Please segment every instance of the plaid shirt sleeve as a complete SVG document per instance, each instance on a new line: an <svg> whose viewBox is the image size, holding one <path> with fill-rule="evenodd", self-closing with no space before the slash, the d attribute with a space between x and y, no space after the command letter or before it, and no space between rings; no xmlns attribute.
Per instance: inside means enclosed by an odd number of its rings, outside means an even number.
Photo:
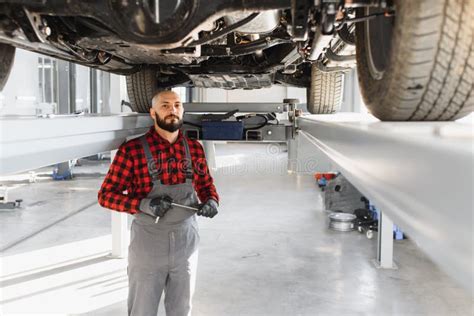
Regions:
<svg viewBox="0 0 474 316"><path fill-rule="evenodd" d="M197 158L194 162L194 186L197 194L201 202L204 203L208 200L212 199L219 203L219 196L216 190L212 176L210 174L202 145L197 141L191 141L190 146L191 155Z"/></svg>
<svg viewBox="0 0 474 316"><path fill-rule="evenodd" d="M98 194L98 198L99 204L103 207L111 209L116 211L134 214L139 211L140 199L131 197L127 194L133 179L133 161L126 150L125 144L122 144L119 148L110 167Z"/></svg>

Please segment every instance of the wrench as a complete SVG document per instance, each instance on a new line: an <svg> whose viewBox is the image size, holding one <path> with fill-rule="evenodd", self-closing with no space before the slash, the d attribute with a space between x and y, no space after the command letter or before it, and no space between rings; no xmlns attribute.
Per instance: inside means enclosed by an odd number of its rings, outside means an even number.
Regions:
<svg viewBox="0 0 474 316"><path fill-rule="evenodd" d="M199 209L195 207L189 206L184 205L172 202L171 205L177 207L183 208L191 211L196 211L196 213ZM158 223L159 217L156 217L155 223Z"/></svg>
<svg viewBox="0 0 474 316"><path fill-rule="evenodd" d="M196 211L200 210L196 207L188 206L172 202L171 205L174 206L183 208L189 210Z"/></svg>

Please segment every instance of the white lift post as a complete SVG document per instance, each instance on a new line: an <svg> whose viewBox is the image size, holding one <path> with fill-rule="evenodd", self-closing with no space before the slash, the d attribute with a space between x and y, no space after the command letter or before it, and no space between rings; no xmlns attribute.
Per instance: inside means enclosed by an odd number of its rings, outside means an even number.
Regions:
<svg viewBox="0 0 474 316"><path fill-rule="evenodd" d="M377 268L388 269L396 269L397 267L393 260L393 228L394 224L392 220L390 219L386 213L380 211L378 221L378 228L377 251L377 257L374 261L374 263Z"/></svg>
<svg viewBox="0 0 474 316"><path fill-rule="evenodd" d="M126 258L128 255L128 247L130 239L128 228L128 213L111 212L111 223L112 243L112 247L110 257L118 259ZM117 150L113 150L111 153L111 163L116 155Z"/></svg>
<svg viewBox="0 0 474 316"><path fill-rule="evenodd" d="M110 257L119 259L127 257L128 253L129 238L128 225L128 213L111 212L111 220L112 242L112 248L111 252Z"/></svg>
<svg viewBox="0 0 474 316"><path fill-rule="evenodd" d="M214 141L203 141L203 146L206 158L207 163L210 170L216 170L217 168L215 157L215 145Z"/></svg>

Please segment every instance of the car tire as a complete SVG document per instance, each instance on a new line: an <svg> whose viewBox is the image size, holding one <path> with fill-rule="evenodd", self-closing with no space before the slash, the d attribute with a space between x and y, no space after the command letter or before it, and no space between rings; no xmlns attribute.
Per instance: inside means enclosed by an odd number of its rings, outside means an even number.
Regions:
<svg viewBox="0 0 474 316"><path fill-rule="evenodd" d="M312 114L331 114L337 112L341 108L342 97L344 78L344 74L341 72L333 72L327 73L320 71L313 63L311 70L311 84L310 88L307 88L307 109Z"/></svg>
<svg viewBox="0 0 474 316"><path fill-rule="evenodd" d="M356 25L356 51L359 83L364 101L370 112L379 119L387 121L448 121L457 119L466 115L473 111L474 107L473 79L474 75L474 52L473 48L474 30L474 0L421 0L417 1L396 1L395 18L379 17ZM374 8L358 9L357 16L377 13Z"/></svg>
<svg viewBox="0 0 474 316"><path fill-rule="evenodd" d="M127 90L132 110L139 113L148 113L151 106L152 99L155 94L160 90L157 86L157 74L155 70L149 69L144 69L140 71L131 75L127 76L126 80L127 84Z"/></svg>
<svg viewBox="0 0 474 316"><path fill-rule="evenodd" d="M15 52L15 47L12 46L7 44L0 44L0 92L4 87L7 81L12 67L14 62Z"/></svg>

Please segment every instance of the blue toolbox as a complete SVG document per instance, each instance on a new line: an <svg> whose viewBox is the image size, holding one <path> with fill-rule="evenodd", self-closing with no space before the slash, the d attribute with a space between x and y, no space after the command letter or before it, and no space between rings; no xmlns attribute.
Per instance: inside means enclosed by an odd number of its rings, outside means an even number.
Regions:
<svg viewBox="0 0 474 316"><path fill-rule="evenodd" d="M203 121L202 126L203 140L242 140L243 136L244 125L242 121Z"/></svg>
<svg viewBox="0 0 474 316"><path fill-rule="evenodd" d="M234 114L238 112L238 108L234 110L223 114L209 114L203 115L201 119L202 129L202 139L207 140L242 140L243 138L244 125L243 121L235 120Z"/></svg>

